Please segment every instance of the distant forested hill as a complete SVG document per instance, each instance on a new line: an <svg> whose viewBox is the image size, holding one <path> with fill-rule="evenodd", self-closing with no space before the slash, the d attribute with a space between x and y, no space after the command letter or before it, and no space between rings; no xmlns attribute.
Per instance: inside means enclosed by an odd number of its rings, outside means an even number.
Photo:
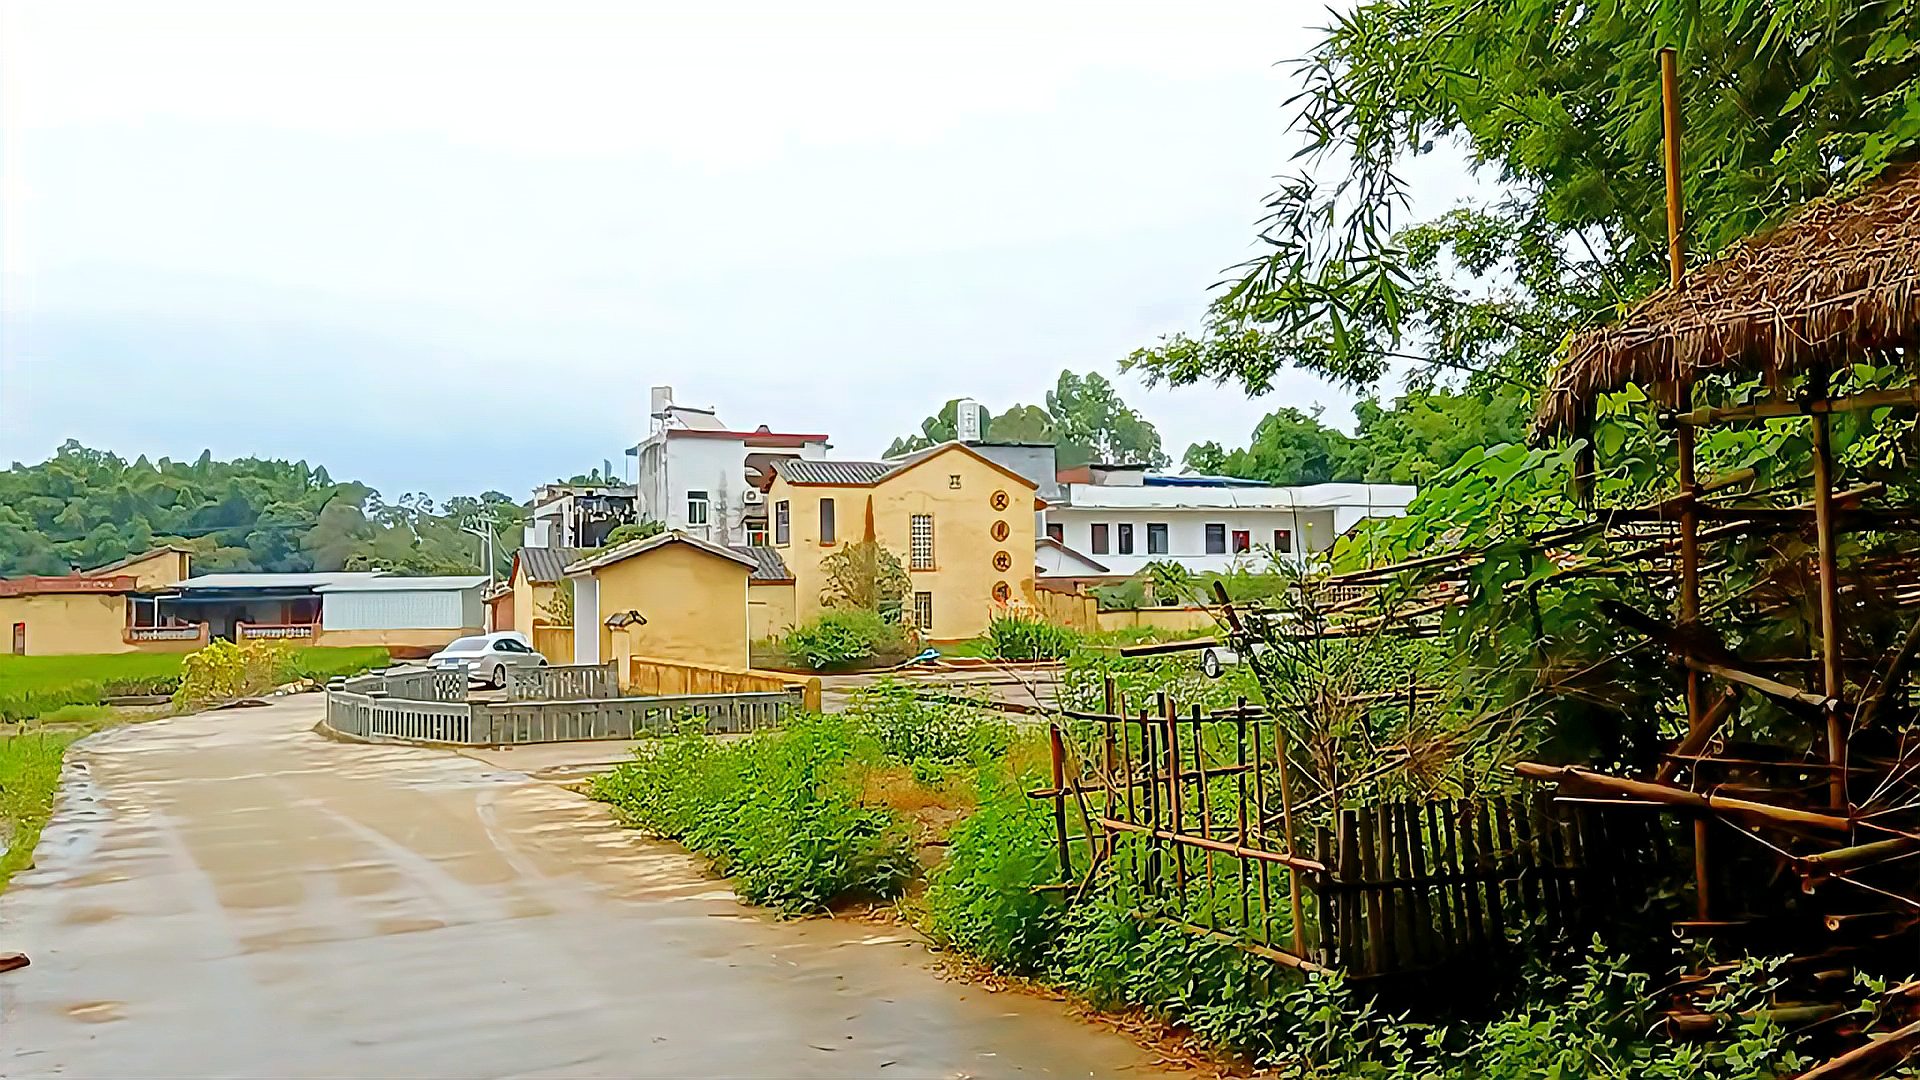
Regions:
<svg viewBox="0 0 1920 1080"><path fill-rule="evenodd" d="M69 440L46 462L0 470L0 577L64 573L96 567L159 545L174 544L193 549L195 571L332 571L375 567L415 573L484 573L480 539L460 529L492 521L500 570L520 542L523 509L499 491L450 499L440 507L423 494L407 494L389 503L365 483L335 481L325 469L300 462L247 458L217 462L206 452L193 462L123 458Z"/></svg>

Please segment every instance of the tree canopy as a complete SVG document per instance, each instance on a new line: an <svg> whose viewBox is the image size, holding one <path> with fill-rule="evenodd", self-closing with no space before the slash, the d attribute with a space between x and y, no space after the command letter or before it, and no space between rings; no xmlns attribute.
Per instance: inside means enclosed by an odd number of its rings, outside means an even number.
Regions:
<svg viewBox="0 0 1920 1080"><path fill-rule="evenodd" d="M15 463L0 474L0 576L55 575L94 568L165 544L189 548L198 570L291 572L378 568L421 573L471 573L483 570L480 539L461 530L492 521L502 569L520 543L523 510L500 491L452 498L441 507L424 494L408 493L389 503L365 483L335 481L324 468L297 462L245 458L222 462L205 453L192 462L124 458L68 440L47 461L31 466Z"/></svg>
<svg viewBox="0 0 1920 1080"><path fill-rule="evenodd" d="M983 430L984 437L996 441L1055 444L1060 467L1070 468L1096 461L1138 461L1161 467L1169 462L1156 429L1143 415L1123 401L1110 381L1094 371L1082 376L1063 370L1041 406L1017 404L997 416L989 412ZM948 401L939 412L923 421L917 434L896 438L885 455L892 458L957 438L957 399Z"/></svg>
<svg viewBox="0 0 1920 1080"><path fill-rule="evenodd" d="M1526 402L1522 396L1505 387L1490 392L1417 390L1402 395L1390 407L1366 397L1354 406L1358 424L1353 437L1321 421L1322 412L1283 408L1268 415L1256 427L1246 448L1228 449L1213 441L1189 446L1182 464L1196 472L1257 480L1284 485L1304 485L1332 481L1422 484L1451 466L1470 450L1518 440L1526 419Z"/></svg>
<svg viewBox="0 0 1920 1080"><path fill-rule="evenodd" d="M1608 317L1661 281L1666 246L1657 47L1674 46L1680 56L1689 244L1697 258L1708 256L1832 187L1856 184L1920 149L1920 0L1841 5L1811 0L1713 0L1687 5L1581 4L1563 0L1486 4L1471 0L1374 0L1335 20L1297 68L1304 79L1294 130L1305 137L1306 172L1281 179L1260 233L1266 248L1215 301L1200 335L1176 335L1133 355L1130 365L1167 382L1236 381L1257 394L1290 362L1359 387L1377 382L1393 361L1414 360L1418 377L1451 367L1532 387L1569 330ZM1500 200L1408 226L1405 162L1450 138L1506 189Z"/></svg>

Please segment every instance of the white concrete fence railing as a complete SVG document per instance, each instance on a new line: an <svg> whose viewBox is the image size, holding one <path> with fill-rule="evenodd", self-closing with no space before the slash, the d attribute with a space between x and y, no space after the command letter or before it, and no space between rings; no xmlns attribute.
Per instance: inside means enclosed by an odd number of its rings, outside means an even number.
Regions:
<svg viewBox="0 0 1920 1080"><path fill-rule="evenodd" d="M508 669L506 687L508 700L515 701L597 700L618 697L617 664L614 660L599 664L548 665L532 669Z"/></svg>
<svg viewBox="0 0 1920 1080"><path fill-rule="evenodd" d="M467 700L465 671L439 672L405 669L331 681L328 689L324 726L341 735L365 741L490 746L602 739L629 739L672 731L691 720L700 720L709 734L741 734L773 728L804 705L802 691L635 697L606 696L570 699L512 700L497 703ZM574 672L547 684L542 692L557 693L567 685L607 693L612 689L610 667L601 680ZM459 679L458 697L451 696L450 677Z"/></svg>

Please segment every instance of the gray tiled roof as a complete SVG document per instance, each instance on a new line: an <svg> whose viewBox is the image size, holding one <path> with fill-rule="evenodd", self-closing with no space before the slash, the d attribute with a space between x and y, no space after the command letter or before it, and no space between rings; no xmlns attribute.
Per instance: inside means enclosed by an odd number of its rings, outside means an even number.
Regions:
<svg viewBox="0 0 1920 1080"><path fill-rule="evenodd" d="M522 572L528 582L553 583L561 580L565 566L578 560L592 549L566 547L523 547L519 553Z"/></svg>
<svg viewBox="0 0 1920 1080"><path fill-rule="evenodd" d="M755 564L749 580L760 581L791 581L793 576L776 548L761 546L733 545L733 549L751 558Z"/></svg>
<svg viewBox="0 0 1920 1080"><path fill-rule="evenodd" d="M876 483L898 467L895 463L866 461L790 459L778 462L775 467L780 475L792 484L866 485Z"/></svg>

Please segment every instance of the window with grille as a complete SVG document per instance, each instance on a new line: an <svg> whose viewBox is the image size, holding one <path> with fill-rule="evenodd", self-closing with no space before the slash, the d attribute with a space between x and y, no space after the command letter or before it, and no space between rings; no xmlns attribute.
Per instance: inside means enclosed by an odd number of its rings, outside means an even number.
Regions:
<svg viewBox="0 0 1920 1080"><path fill-rule="evenodd" d="M790 538L790 504L786 499L776 502L774 510L774 543L779 546L785 546L789 544Z"/></svg>
<svg viewBox="0 0 1920 1080"><path fill-rule="evenodd" d="M835 501L831 498L822 498L819 503L819 542L823 545L834 544L836 539Z"/></svg>
<svg viewBox="0 0 1920 1080"><path fill-rule="evenodd" d="M928 514L914 514L910 520L910 568L917 570L930 570L935 568L934 552L933 516Z"/></svg>
<svg viewBox="0 0 1920 1080"><path fill-rule="evenodd" d="M916 591L914 595L914 616L916 626L924 633L930 631L933 617L933 594L929 591Z"/></svg>
<svg viewBox="0 0 1920 1080"><path fill-rule="evenodd" d="M1169 526L1165 523L1148 523L1147 528L1147 548L1149 554L1169 554Z"/></svg>

